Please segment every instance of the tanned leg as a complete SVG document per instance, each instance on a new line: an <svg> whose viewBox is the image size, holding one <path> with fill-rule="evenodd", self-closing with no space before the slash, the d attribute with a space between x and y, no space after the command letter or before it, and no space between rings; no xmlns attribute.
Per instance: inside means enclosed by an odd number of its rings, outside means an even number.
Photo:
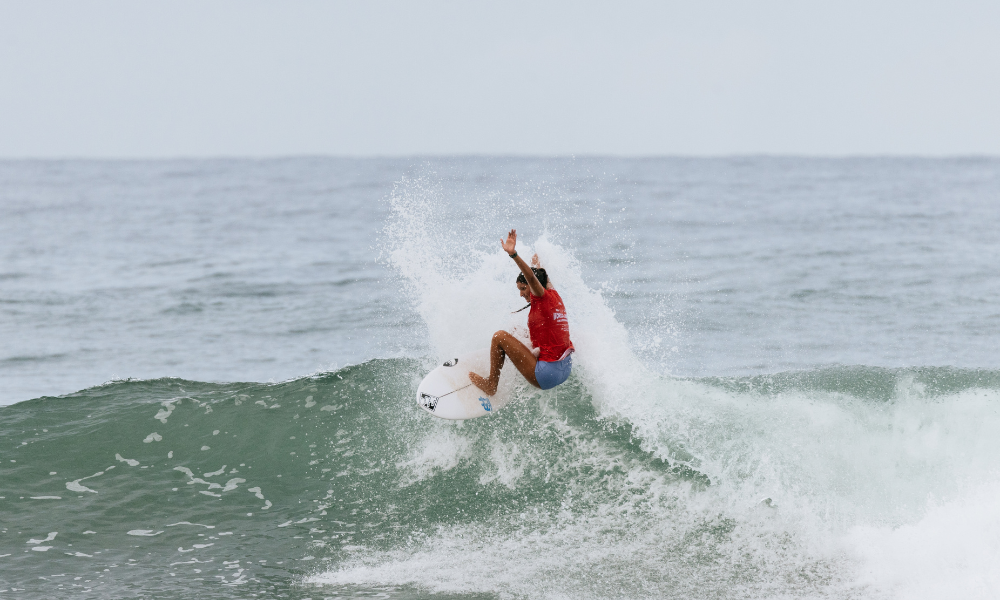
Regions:
<svg viewBox="0 0 1000 600"><path fill-rule="evenodd" d="M539 387L534 372L537 360L529 348L508 332L504 331L497 331L491 340L490 363L490 373L488 379L474 373L469 373L470 380L480 389L490 396L495 394L499 381L500 373L506 356L509 356L512 362L522 375L535 387Z"/></svg>

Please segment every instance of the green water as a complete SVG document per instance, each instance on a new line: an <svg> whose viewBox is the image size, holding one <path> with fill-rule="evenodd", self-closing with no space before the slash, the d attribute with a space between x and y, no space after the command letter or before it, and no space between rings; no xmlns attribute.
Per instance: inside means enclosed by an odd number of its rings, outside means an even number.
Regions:
<svg viewBox="0 0 1000 600"><path fill-rule="evenodd" d="M414 389L428 366L413 360L376 360L323 375L279 384L213 384L170 379L116 382L63 397L37 399L0 409L1 598L165 598L500 597L703 597L710 598L878 595L853 581L849 555L814 541L838 533L837 521L894 518L892 512L869 512L900 480L872 491L864 471L879 468L877 456L865 456L879 436L927 435L919 415L941 405L969 420L978 404L956 400L956 394L988 397L981 406L992 413L996 372L843 368L781 374L763 378L653 381L669 393L647 406L649 419L599 411L577 376L549 393L520 389L517 400L495 416L459 423L435 419L416 407ZM796 411L831 435L832 409L856 415L823 467L809 469L811 432L787 419ZM956 466L909 450L891 459L902 473L927 472L939 479ZM796 479L774 480L767 466L783 460L806 468ZM674 405L694 429L683 433L662 412L675 394L684 400ZM849 462L835 463L849 434L859 448ZM693 407L700 403L716 420L706 422ZM884 389L865 399L853 391ZM887 434L879 416L892 413ZM708 461L714 449L726 462Z"/></svg>
<svg viewBox="0 0 1000 600"><path fill-rule="evenodd" d="M373 361L326 375L280 384L211 384L168 379L117 382L61 398L42 398L2 409L0 423L3 444L0 471L3 518L0 553L6 555L0 587L35 597L61 596L105 598L148 597L307 597L316 593L302 578L366 552L407 548L439 527L483 522L502 523L529 507L542 516L524 526L541 528L581 484L624 477L625 464L576 464L565 459L597 439L616 447L622 461L640 461L669 479L676 476L665 462L642 455L625 430L607 429L587 407L558 407L581 396L580 385L569 385L541 402L524 399L498 417L456 425L431 418L417 408L411 397L421 367L413 360ZM457 466L431 459L426 466L412 462L416 445L437 431L461 432L470 460ZM521 467L528 475L517 486L505 485L490 458L494 445L511 439L515 454L534 457ZM576 428L570 434L540 414L546 410ZM364 593L366 586L336 586L341 592ZM35 544L25 542L46 538L53 531L54 539Z"/></svg>

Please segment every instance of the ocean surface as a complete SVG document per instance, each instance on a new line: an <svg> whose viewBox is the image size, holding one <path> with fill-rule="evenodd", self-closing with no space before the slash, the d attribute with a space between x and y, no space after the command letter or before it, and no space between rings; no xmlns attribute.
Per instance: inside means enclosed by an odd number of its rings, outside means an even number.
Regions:
<svg viewBox="0 0 1000 600"><path fill-rule="evenodd" d="M884 158L467 158L0 162L0 598L431 598L450 599L759 598L889 599L996 598L1000 586L1000 160ZM498 247L508 229L518 228L520 254L537 253L566 304L576 352L570 381L545 393L521 385L513 403L489 418L444 422L418 409L414 395L420 378L443 360L486 346L493 331L525 324L512 263Z"/></svg>

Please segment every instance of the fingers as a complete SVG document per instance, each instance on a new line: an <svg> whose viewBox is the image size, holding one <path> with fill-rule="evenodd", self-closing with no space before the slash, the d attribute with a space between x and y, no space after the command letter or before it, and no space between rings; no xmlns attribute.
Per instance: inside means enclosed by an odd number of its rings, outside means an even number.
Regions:
<svg viewBox="0 0 1000 600"><path fill-rule="evenodd" d="M512 250L516 243L516 229L511 229L506 240L501 237L501 245L505 250L509 252L508 247L509 245Z"/></svg>

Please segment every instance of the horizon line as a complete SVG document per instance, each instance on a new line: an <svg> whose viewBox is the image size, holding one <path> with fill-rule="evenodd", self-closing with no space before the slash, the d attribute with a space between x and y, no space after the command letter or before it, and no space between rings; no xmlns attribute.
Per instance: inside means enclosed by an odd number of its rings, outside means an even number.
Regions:
<svg viewBox="0 0 1000 600"><path fill-rule="evenodd" d="M1000 158L1000 154L976 153L931 154L927 153L778 153L764 152L697 154L664 153L660 154L570 153L561 154L549 153L429 153L371 154L297 153L260 155L252 154L243 155L233 154L118 156L0 156L0 162L144 162L195 161L270 161L310 159L341 160L416 160L471 159L544 160L651 160L674 159L698 160L741 159L804 159L827 160L877 159L956 160L990 160Z"/></svg>

